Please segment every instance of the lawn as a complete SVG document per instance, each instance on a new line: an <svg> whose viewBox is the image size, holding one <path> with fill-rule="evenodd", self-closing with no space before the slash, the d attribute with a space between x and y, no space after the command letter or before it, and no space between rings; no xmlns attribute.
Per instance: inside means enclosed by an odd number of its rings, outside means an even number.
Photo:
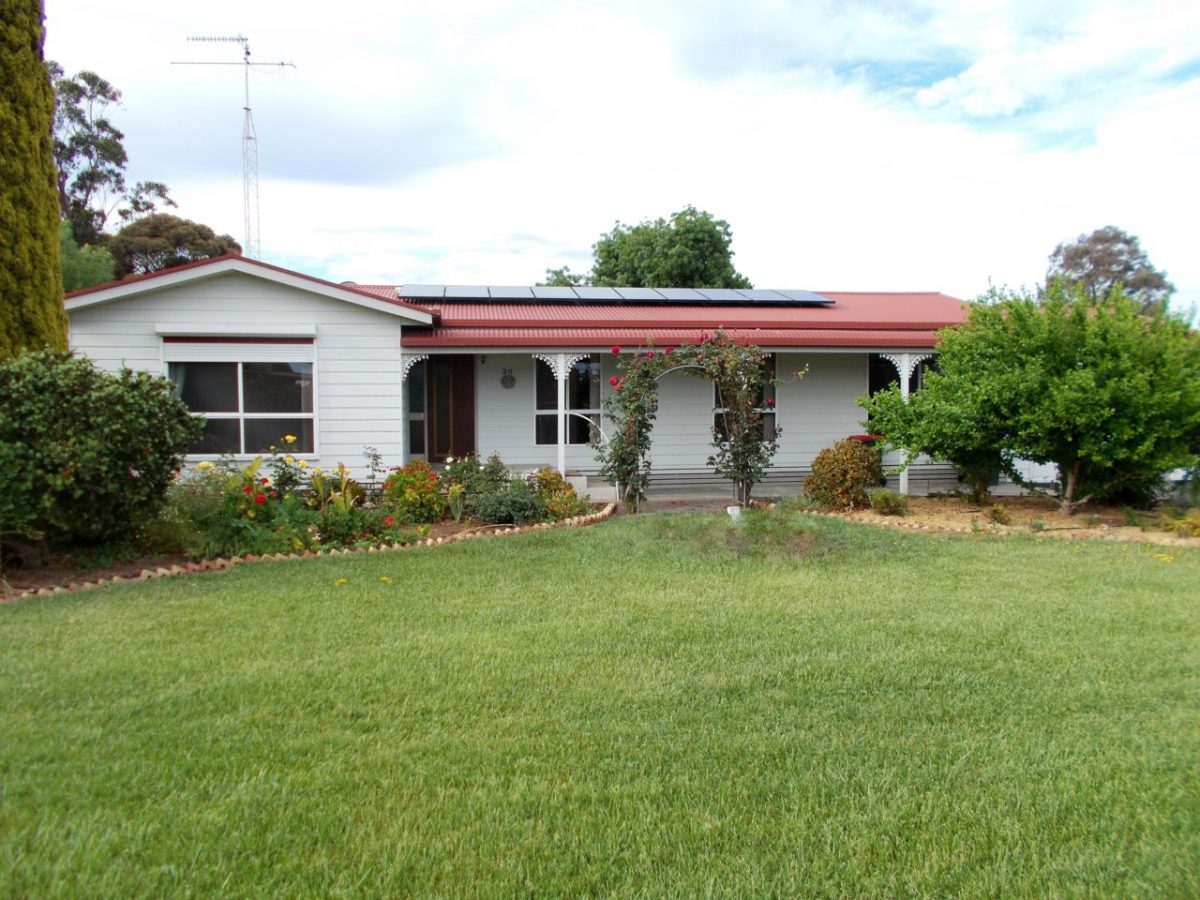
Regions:
<svg viewBox="0 0 1200 900"><path fill-rule="evenodd" d="M1098 542L911 534L834 520L759 514L735 531L716 515L658 515L433 549L278 563L0 606L0 896L574 895L1197 896L1200 886L1200 552Z"/></svg>

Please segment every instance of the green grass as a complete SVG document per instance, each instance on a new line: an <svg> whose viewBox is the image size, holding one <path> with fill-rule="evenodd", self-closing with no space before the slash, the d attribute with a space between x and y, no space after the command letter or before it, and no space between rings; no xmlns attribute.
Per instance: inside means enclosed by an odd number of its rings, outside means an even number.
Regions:
<svg viewBox="0 0 1200 900"><path fill-rule="evenodd" d="M1200 553L1118 544L909 534L821 519L756 516L735 531L720 517L662 515L426 550L271 564L12 604L0 609L0 896L488 895L1196 896L1200 890Z"/></svg>

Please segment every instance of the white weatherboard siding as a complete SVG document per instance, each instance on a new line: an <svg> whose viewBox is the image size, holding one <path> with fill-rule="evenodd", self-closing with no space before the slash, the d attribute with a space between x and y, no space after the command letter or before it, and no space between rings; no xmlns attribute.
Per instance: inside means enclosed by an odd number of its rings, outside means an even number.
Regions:
<svg viewBox="0 0 1200 900"><path fill-rule="evenodd" d="M210 325L215 329L249 329L264 336L306 326L315 326L317 442L319 454L314 463L327 467L343 462L359 476L365 474L364 445L377 447L387 465L397 465L401 462L400 345L401 318L237 273L231 273L71 311L71 346L110 372L123 367L163 373L162 342L157 327Z"/></svg>
<svg viewBox="0 0 1200 900"><path fill-rule="evenodd" d="M866 414L856 403L856 399L868 390L867 357L866 353L779 353L776 358L777 377L781 382L777 388L777 416L782 432L779 449L773 461L776 467L790 469L810 466L819 451L851 435L862 433L861 423Z"/></svg>

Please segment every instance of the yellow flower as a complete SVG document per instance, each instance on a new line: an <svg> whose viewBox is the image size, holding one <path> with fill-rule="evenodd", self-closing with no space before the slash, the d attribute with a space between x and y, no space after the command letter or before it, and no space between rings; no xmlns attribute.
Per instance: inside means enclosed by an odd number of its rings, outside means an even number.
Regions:
<svg viewBox="0 0 1200 900"><path fill-rule="evenodd" d="M313 474L321 474L323 471L322 467L316 465L313 469Z"/></svg>
<svg viewBox="0 0 1200 900"><path fill-rule="evenodd" d="M1164 554L1155 554L1155 558L1163 562L1168 563L1173 562L1174 557Z"/></svg>
<svg viewBox="0 0 1200 900"><path fill-rule="evenodd" d="M285 435L282 440L287 444L291 444L296 442L297 438L293 435Z"/></svg>
<svg viewBox="0 0 1200 900"><path fill-rule="evenodd" d="M204 471L213 468L214 464L210 461L202 461L197 464L197 470Z"/></svg>
<svg viewBox="0 0 1200 900"><path fill-rule="evenodd" d="M299 468L303 469L308 467L308 461L301 459L297 464Z"/></svg>
<svg viewBox="0 0 1200 900"><path fill-rule="evenodd" d="M348 583L348 578L338 578L334 583L335 586L342 586Z"/></svg>
<svg viewBox="0 0 1200 900"><path fill-rule="evenodd" d="M288 464L295 464L296 461L294 457L290 456L286 456L284 461Z"/></svg>
<svg viewBox="0 0 1200 900"><path fill-rule="evenodd" d="M390 585L393 584L393 580L391 577L384 575L386 576L380 576L379 581L386 585Z"/></svg>

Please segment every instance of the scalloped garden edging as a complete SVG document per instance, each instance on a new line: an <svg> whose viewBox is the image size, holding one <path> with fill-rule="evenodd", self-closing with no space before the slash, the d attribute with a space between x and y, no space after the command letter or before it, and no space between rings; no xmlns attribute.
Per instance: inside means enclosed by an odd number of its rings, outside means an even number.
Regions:
<svg viewBox="0 0 1200 900"><path fill-rule="evenodd" d="M53 587L34 588L16 592L0 601L11 602L28 597L56 595L94 589L111 584L143 582L160 578L226 570L241 564L280 561L368 553L389 552L447 545L467 540L496 537L559 527L584 527L611 517L617 513L617 503L610 503L598 511L553 522L521 526L511 525L487 525L461 532L447 537L429 538L406 544L380 544L362 548L331 549L318 551L310 550L288 554L281 553L266 555L247 554L239 557L220 558L143 570L135 577L115 576L94 581L81 581Z"/></svg>

